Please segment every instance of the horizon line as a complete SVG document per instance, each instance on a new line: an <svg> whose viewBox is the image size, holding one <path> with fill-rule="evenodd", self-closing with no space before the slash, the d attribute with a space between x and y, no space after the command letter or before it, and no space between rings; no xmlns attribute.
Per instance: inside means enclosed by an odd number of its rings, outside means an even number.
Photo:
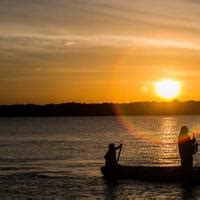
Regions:
<svg viewBox="0 0 200 200"><path fill-rule="evenodd" d="M0 104L0 106L8 106L25 105L37 105L42 106L49 105L53 105L70 104L80 104L93 105L97 104L96 105L100 104L98 105L105 104L125 104L142 103L173 103L177 102L179 103L196 102L200 102L200 100L188 100L182 101L175 99L174 100L166 101L157 101L153 100L151 101L140 101L124 102L84 102L72 101L56 103L48 102L50 103L29 103L31 102L24 103L20 103L4 104Z"/></svg>

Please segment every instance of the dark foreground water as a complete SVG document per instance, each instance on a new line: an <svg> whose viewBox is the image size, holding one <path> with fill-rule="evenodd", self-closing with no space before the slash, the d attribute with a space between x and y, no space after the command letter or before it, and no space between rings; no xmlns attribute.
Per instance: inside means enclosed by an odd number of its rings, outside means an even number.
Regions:
<svg viewBox="0 0 200 200"><path fill-rule="evenodd" d="M72 117L50 118L0 118L0 199L26 199L30 198L39 199L101 199L142 199L146 198L171 199L200 199L200 186L196 185L160 183L153 183L129 180L123 180L113 183L108 182L103 179L99 169L104 163L104 156L107 146L110 142L114 142L118 144L123 143L123 148L120 159L120 163L128 165L165 166L172 166L180 164L177 146L177 137L181 126L186 125L192 130L198 132L200 125L200 116L177 116L173 117ZM194 166L200 166L200 161L199 152L194 158Z"/></svg>

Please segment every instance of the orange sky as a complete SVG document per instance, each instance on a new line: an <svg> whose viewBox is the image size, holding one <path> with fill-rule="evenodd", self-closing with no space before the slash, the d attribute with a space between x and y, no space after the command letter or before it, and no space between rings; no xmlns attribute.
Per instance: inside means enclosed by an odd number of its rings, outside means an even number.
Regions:
<svg viewBox="0 0 200 200"><path fill-rule="evenodd" d="M182 101L189 100L200 100L200 81L199 77L200 65L200 2L193 0L171 0L167 1L157 0L123 1L101 0L78 0L74 1L62 0L45 0L41 1L21 0L0 0L0 104L25 103L55 103L72 101L83 102L122 102L162 100L154 92L153 82L163 79L170 79L179 81L182 87L180 95L176 98Z"/></svg>

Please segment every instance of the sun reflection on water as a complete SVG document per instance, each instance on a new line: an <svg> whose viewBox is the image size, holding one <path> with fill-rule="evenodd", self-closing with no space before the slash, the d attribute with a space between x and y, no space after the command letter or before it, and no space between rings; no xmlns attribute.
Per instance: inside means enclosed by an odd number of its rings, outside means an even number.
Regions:
<svg viewBox="0 0 200 200"><path fill-rule="evenodd" d="M177 141L177 135L176 126L177 128L176 120L172 119L174 118L172 117L168 118L164 118L161 122L160 143L159 147L156 152L158 161L160 162L160 166L175 166L179 165L179 159Z"/></svg>

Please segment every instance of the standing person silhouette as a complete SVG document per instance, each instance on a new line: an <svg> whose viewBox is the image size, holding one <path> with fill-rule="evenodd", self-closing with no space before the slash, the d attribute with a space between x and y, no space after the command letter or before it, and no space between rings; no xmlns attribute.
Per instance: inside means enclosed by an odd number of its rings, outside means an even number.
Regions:
<svg viewBox="0 0 200 200"><path fill-rule="evenodd" d="M113 169L117 167L118 165L116 157L116 151L117 149L121 149L122 148L122 144L121 143L118 147L114 147L116 146L112 143L110 144L109 144L107 153L106 153L104 157L105 159L105 166L108 168Z"/></svg>
<svg viewBox="0 0 200 200"><path fill-rule="evenodd" d="M179 136L178 137L178 144L179 152L181 160L181 165L182 169L188 170L192 170L193 166L193 153L194 155L197 151L197 144L193 134L193 139L191 139L188 133L189 133L188 127L186 126L182 126L180 132Z"/></svg>

